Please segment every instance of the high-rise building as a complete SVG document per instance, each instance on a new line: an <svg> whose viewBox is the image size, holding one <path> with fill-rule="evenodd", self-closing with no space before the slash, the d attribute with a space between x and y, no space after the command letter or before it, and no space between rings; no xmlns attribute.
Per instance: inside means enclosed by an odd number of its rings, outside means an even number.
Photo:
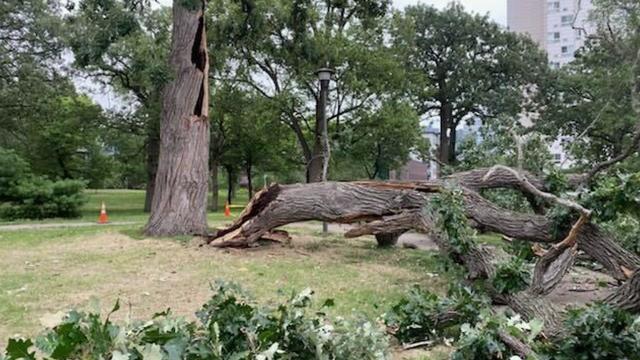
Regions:
<svg viewBox="0 0 640 360"><path fill-rule="evenodd" d="M507 0L507 23L510 30L515 32L527 34L543 48L548 52L550 66L558 67L567 63L574 59L574 54L584 43L587 34L592 33L594 27L589 21L589 14L593 7L592 0Z"/></svg>
<svg viewBox="0 0 640 360"><path fill-rule="evenodd" d="M583 46L587 35L593 33L595 26L589 22L590 13L593 8L592 0L507 0L507 23L509 30L519 33L527 34L543 49L548 53L549 64L556 68L568 63L574 59L576 51ZM552 154L554 162L564 168L572 166L573 162L564 149L566 143L570 142L570 138L558 138L549 144L549 149ZM534 119L527 114L523 114L519 121L525 126L532 126Z"/></svg>

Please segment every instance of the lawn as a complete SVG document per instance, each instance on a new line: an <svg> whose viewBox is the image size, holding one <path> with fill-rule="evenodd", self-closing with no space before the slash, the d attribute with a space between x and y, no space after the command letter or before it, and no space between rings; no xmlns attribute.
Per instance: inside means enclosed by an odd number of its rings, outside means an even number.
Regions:
<svg viewBox="0 0 640 360"><path fill-rule="evenodd" d="M293 237L292 244L248 250L221 250L198 246L196 239L183 238L171 239L143 238L140 229L147 217L141 212L144 194L137 191L102 190L89 192L90 201L84 209L82 221L95 221L101 200L107 202L111 221L134 221L134 224L15 230L0 230L0 297L0 347L8 337L17 334L34 335L60 313L74 307L87 309L96 308L106 312L119 298L125 306L115 317L121 320L132 318L143 318L170 307L178 314L190 317L210 295L209 284L218 278L238 282L253 293L257 301L268 304L308 287L315 289L317 305L332 297L336 304L330 314L337 316L365 316L373 320L383 313L412 285L417 284L438 292L447 288L447 275L439 275L440 265L434 253L400 248L380 250L372 238L348 240L338 234L320 235L319 224L287 227ZM211 226L220 226L231 220L218 213L209 215ZM233 209L236 215L241 209Z"/></svg>

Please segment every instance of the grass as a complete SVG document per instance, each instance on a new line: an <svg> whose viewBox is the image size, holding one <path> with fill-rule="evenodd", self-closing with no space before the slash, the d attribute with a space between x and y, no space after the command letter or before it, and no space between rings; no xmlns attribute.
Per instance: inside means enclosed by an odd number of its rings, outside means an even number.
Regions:
<svg viewBox="0 0 640 360"><path fill-rule="evenodd" d="M198 246L189 238L165 239L145 238L140 231L147 217L142 211L143 192L124 190L88 191L89 200L79 221L94 222L102 200L107 203L111 221L134 221L134 224L119 225L29 229L0 231L0 298L0 347L14 334L34 335L59 314L71 308L98 308L105 313L119 298L126 306L115 317L120 320L128 318L145 318L169 307L179 314L190 317L210 296L209 284L218 278L237 282L249 290L260 303L271 304L307 287L314 289L318 306L328 299L334 299L336 306L329 311L335 316L363 316L374 319L383 313L412 285L417 284L442 293L450 280L446 275L438 275L440 265L434 253L404 249L377 249L372 238L348 240L338 235L320 236L318 223L287 227L293 237L292 243L283 247L268 247L249 250L218 250ZM210 225L218 227L231 220L218 213L209 213ZM232 212L237 215L241 209L235 207Z"/></svg>
<svg viewBox="0 0 640 360"><path fill-rule="evenodd" d="M27 224L75 223L82 222L93 222L97 221L102 202L106 205L110 222L133 222L142 224L146 222L148 218L148 214L143 212L145 197L145 191L141 190L105 189L88 189L85 193L87 197L87 201L81 209L81 214L79 218L71 219L62 219L58 218L41 220L18 220L12 221L0 220L0 225ZM237 215L248 202L248 192L244 189L239 189L231 207L232 214ZM209 212L208 217L210 221L215 222L222 221L226 219L223 214L224 204L226 200L226 191L220 191L218 199L219 205L217 212Z"/></svg>

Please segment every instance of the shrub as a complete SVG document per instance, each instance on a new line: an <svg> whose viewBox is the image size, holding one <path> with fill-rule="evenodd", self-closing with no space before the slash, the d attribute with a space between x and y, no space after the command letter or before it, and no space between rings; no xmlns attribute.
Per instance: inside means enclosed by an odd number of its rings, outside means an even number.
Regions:
<svg viewBox="0 0 640 360"><path fill-rule="evenodd" d="M32 174L27 164L13 152L6 150L0 149L0 205L0 217L9 219L26 218L36 219L56 217L79 217L79 210L86 200L82 193L86 183L78 180L68 180L52 181Z"/></svg>
<svg viewBox="0 0 640 360"><path fill-rule="evenodd" d="M5 203L0 213L0 217L11 219L27 218L32 219L37 219L57 217L72 218L80 215L80 207L87 201L82 192L85 186L84 181L74 180L68 180L52 181L38 177L33 177L28 179L20 181L13 189L11 201Z"/></svg>
<svg viewBox="0 0 640 360"><path fill-rule="evenodd" d="M66 315L62 323L38 338L34 344L44 358L59 359L207 359L217 360L248 359L264 360L273 359L320 359L369 360L388 359L388 344L384 333L369 322L352 323L342 320L332 322L322 313L308 315L312 291L307 289L276 308L259 308L245 292L236 285L218 282L212 297L197 314L198 322L191 322L175 317L168 311L154 315L151 320L127 325L117 325L111 322L108 315L104 321L96 314L73 311ZM4 356L0 355L1 360L36 359L32 341L11 339ZM113 311L117 311L119 307L117 303Z"/></svg>
<svg viewBox="0 0 640 360"><path fill-rule="evenodd" d="M447 336L457 336L461 324L468 322L475 323L481 312L487 308L489 300L473 291L470 287L456 286L450 289L446 297L441 298L431 292L414 287L395 305L391 309L384 317L386 325L394 331L394 336L403 343L410 343L424 341L436 341ZM452 314L450 318L443 318L443 314Z"/></svg>

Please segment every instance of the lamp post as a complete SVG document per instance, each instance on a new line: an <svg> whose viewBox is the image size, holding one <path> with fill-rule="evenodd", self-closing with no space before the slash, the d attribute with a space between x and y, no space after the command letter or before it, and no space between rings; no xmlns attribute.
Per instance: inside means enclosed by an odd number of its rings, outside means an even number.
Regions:
<svg viewBox="0 0 640 360"><path fill-rule="evenodd" d="M320 84L320 90L316 112L316 130L320 137L322 152L322 176L321 181L326 183L328 170L330 154L330 150L326 112L327 99L331 77L335 72L329 68L321 68L316 71ZM326 222L323 222L323 232L324 234L328 233L328 226Z"/></svg>

